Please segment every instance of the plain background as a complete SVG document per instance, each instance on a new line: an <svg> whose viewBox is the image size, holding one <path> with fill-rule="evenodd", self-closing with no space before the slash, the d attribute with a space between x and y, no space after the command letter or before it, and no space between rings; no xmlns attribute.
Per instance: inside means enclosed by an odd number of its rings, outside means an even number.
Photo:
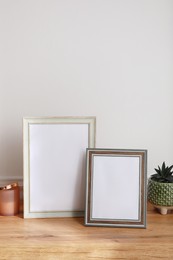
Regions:
<svg viewBox="0 0 173 260"><path fill-rule="evenodd" d="M173 0L167 0L18 0L0 0L0 179L11 178L22 178L23 171L22 166L22 118L26 116L97 116L96 146L100 148L109 148L148 149L148 175L152 174L155 167L165 161L168 165L173 163L173 101Z"/></svg>
<svg viewBox="0 0 173 260"><path fill-rule="evenodd" d="M54 217L64 212L61 211L66 211L66 216L69 216L67 211L83 211L85 203L85 171L84 167L85 163L85 151L89 141L89 126L86 122L85 124L63 124L40 125L30 125L30 172L25 175L26 179L28 180L28 184L30 188L30 193L25 192L26 196L26 202L28 205L28 210L27 214L33 215L38 218L42 214L45 218L50 212ZM39 215L36 213L42 213Z"/></svg>
<svg viewBox="0 0 173 260"><path fill-rule="evenodd" d="M91 199L90 203L92 209L89 217L92 222L93 218L104 222L105 219L111 220L136 220L136 221L140 219L141 207L139 202L140 196L140 185L141 174L139 169L140 163L140 157L110 156L97 155L93 156L93 169L91 179L92 184L89 184L91 191Z"/></svg>

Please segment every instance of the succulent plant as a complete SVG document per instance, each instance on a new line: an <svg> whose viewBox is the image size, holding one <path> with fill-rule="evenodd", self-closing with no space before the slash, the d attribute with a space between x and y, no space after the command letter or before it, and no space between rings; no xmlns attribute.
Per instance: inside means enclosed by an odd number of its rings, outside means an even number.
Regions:
<svg viewBox="0 0 173 260"><path fill-rule="evenodd" d="M172 168L173 170L173 165L172 165L169 167L165 165L165 162L163 162L161 169L158 165L158 169L155 168L155 171L158 173L151 175L151 179L154 181L162 183L173 183L173 175L172 175L173 173Z"/></svg>

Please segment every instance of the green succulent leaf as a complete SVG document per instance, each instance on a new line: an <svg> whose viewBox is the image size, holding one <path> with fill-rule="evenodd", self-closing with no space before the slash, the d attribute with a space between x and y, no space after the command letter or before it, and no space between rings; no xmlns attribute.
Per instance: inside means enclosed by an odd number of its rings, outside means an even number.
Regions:
<svg viewBox="0 0 173 260"><path fill-rule="evenodd" d="M168 176L166 179L168 182L173 183L173 176Z"/></svg>
<svg viewBox="0 0 173 260"><path fill-rule="evenodd" d="M163 162L162 167L162 171L164 171L166 166L165 167L165 162Z"/></svg>
<svg viewBox="0 0 173 260"><path fill-rule="evenodd" d="M153 178L161 178L161 176L157 174L154 174L150 176Z"/></svg>
<svg viewBox="0 0 173 260"><path fill-rule="evenodd" d="M161 174L160 170L155 168L155 170L157 173L158 174L161 176Z"/></svg>
<svg viewBox="0 0 173 260"><path fill-rule="evenodd" d="M168 170L168 176L171 176L173 173L173 172L170 171L173 169L173 165L169 167Z"/></svg>
<svg viewBox="0 0 173 260"><path fill-rule="evenodd" d="M173 173L172 168L173 170L173 165L169 166L171 167L166 166L165 162L164 161L161 167L159 165L157 170L155 167L156 174L151 175L152 179L158 182L163 182L167 183L171 182L172 184L173 180Z"/></svg>
<svg viewBox="0 0 173 260"><path fill-rule="evenodd" d="M158 168L161 175L162 170L161 169L159 165Z"/></svg>

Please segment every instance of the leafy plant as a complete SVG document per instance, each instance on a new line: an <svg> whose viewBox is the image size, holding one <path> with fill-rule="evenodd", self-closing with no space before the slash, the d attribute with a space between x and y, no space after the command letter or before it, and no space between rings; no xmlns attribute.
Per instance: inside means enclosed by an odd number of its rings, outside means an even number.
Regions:
<svg viewBox="0 0 173 260"><path fill-rule="evenodd" d="M155 168L155 171L158 173L151 175L151 179L154 181L162 183L173 183L173 175L172 175L173 173L172 168L173 170L173 166L172 164L169 168L167 165L167 168L164 161L161 168L158 165L158 169Z"/></svg>

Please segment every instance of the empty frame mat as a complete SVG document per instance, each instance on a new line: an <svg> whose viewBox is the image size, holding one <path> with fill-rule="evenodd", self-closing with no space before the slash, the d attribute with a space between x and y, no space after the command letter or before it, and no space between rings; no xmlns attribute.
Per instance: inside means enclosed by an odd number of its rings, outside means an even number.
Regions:
<svg viewBox="0 0 173 260"><path fill-rule="evenodd" d="M24 121L24 218L37 217L53 217L60 216L64 217L73 216L83 216L85 200L85 158L86 148L90 147L94 147L95 140L95 118L25 118Z"/></svg>
<svg viewBox="0 0 173 260"><path fill-rule="evenodd" d="M145 228L146 224L146 150L113 150L87 149L87 177L86 208L85 225L92 225L115 226L130 227L141 227Z"/></svg>

